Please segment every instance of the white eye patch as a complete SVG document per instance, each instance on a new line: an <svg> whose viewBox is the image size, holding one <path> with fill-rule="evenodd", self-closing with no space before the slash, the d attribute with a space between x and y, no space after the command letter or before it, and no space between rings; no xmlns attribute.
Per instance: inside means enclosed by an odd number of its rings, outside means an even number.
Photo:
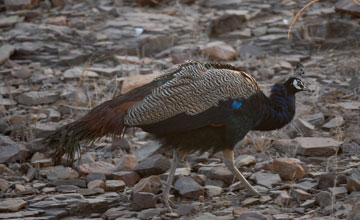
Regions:
<svg viewBox="0 0 360 220"><path fill-rule="evenodd" d="M304 87L302 82L298 80L294 80L293 82L293 86L298 90L302 90L303 88Z"/></svg>

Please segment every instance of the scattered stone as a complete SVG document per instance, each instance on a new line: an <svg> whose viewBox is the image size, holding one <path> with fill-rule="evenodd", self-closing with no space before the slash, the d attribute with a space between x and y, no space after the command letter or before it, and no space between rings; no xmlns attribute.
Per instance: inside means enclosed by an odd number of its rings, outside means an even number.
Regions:
<svg viewBox="0 0 360 220"><path fill-rule="evenodd" d="M222 188L217 186L207 185L203 188L205 188L206 194L210 197L208 198L212 198L212 197L221 195L222 191Z"/></svg>
<svg viewBox="0 0 360 220"><path fill-rule="evenodd" d="M341 12L347 13L353 15L360 16L360 7L358 3L351 1L344 0L340 0L336 2L335 6L335 10Z"/></svg>
<svg viewBox="0 0 360 220"><path fill-rule="evenodd" d="M161 190L162 184L160 178L157 176L151 176L140 180L132 189L132 194L139 192L150 192L154 194L156 194Z"/></svg>
<svg viewBox="0 0 360 220"><path fill-rule="evenodd" d="M307 200L301 204L300 205L301 207L306 208L310 208L314 206L315 204L315 200Z"/></svg>
<svg viewBox="0 0 360 220"><path fill-rule="evenodd" d="M344 187L332 187L328 189L330 190L329 191L333 194L332 195L337 198L339 197L343 197L347 196L348 192L346 188Z"/></svg>
<svg viewBox="0 0 360 220"><path fill-rule="evenodd" d="M9 187L9 182L8 181L4 179L0 179L0 190L1 192L5 192Z"/></svg>
<svg viewBox="0 0 360 220"><path fill-rule="evenodd" d="M4 3L7 10L17 10L32 9L38 5L39 4L39 0L5 0Z"/></svg>
<svg viewBox="0 0 360 220"><path fill-rule="evenodd" d="M303 201L307 200L312 198L312 195L301 189L296 189L292 191L291 192L291 196L298 200Z"/></svg>
<svg viewBox="0 0 360 220"><path fill-rule="evenodd" d="M141 75L137 75L129 76L124 78L121 90L122 95L123 94L129 91L148 83L161 74L158 73L152 73L154 74ZM142 159L142 158L138 156L138 155L134 153L136 157L140 162ZM151 156L149 155L148 155L146 156ZM148 150L150 150L149 148Z"/></svg>
<svg viewBox="0 0 360 220"><path fill-rule="evenodd" d="M145 192L135 192L137 193L133 193L132 203L132 207L136 210L139 210L151 208L155 208L156 206L156 198L153 193Z"/></svg>
<svg viewBox="0 0 360 220"><path fill-rule="evenodd" d="M29 152L29 150L23 145L22 144L6 145L5 146L0 144L0 163L8 163L20 160L24 161L27 156L28 156Z"/></svg>
<svg viewBox="0 0 360 220"><path fill-rule="evenodd" d="M60 25L66 25L67 21L67 18L64 16L59 16L55 17L51 17L47 19L47 23L49 24Z"/></svg>
<svg viewBox="0 0 360 220"><path fill-rule="evenodd" d="M203 53L213 59L219 61L227 61L232 60L235 58L236 54L236 50L231 46L221 41L216 41L214 42L208 43L203 49Z"/></svg>
<svg viewBox="0 0 360 220"><path fill-rule="evenodd" d="M282 207L288 207L289 203L291 199L291 197L286 193L283 193L279 194L275 200L275 203Z"/></svg>
<svg viewBox="0 0 360 220"><path fill-rule="evenodd" d="M125 189L125 185L126 185L124 181L120 180L107 180L105 183L105 190L108 191L115 191L115 192L124 190Z"/></svg>
<svg viewBox="0 0 360 220"><path fill-rule="evenodd" d="M323 125L322 124L322 128L328 130L334 128L339 127L343 125L344 121L343 117L339 115L338 115L334 118L333 118L329 121Z"/></svg>
<svg viewBox="0 0 360 220"><path fill-rule="evenodd" d="M211 20L210 29L210 33L213 35L217 35L226 33L234 30L239 29L243 26L246 21L250 19L250 12L246 10L226 10L224 14Z"/></svg>
<svg viewBox="0 0 360 220"><path fill-rule="evenodd" d="M248 166L256 163L256 158L254 156L250 155L242 155L238 156L235 160L235 165L238 169L239 168L243 166Z"/></svg>
<svg viewBox="0 0 360 220"><path fill-rule="evenodd" d="M278 158L274 160L272 164L272 171L279 174L282 179L288 181L296 179L300 179L304 177L305 173L304 168L293 159L289 158Z"/></svg>
<svg viewBox="0 0 360 220"><path fill-rule="evenodd" d="M286 131L289 136L289 137L294 138L299 136L308 137L313 135L315 127L310 123L300 118L295 119L291 124L290 122L290 129L287 130L289 131Z"/></svg>
<svg viewBox="0 0 360 220"><path fill-rule="evenodd" d="M113 172L115 168L116 167L112 164L101 161L95 161L97 162L86 164L82 164L79 166L79 170L81 174L86 175L90 173L101 173L105 175L106 176L110 176Z"/></svg>
<svg viewBox="0 0 360 220"><path fill-rule="evenodd" d="M175 213L176 213L180 216L185 216L189 215L194 214L197 212L197 209L192 205L183 204L179 206L175 211Z"/></svg>
<svg viewBox="0 0 360 220"><path fill-rule="evenodd" d="M49 167L54 165L54 162L52 158L45 158L47 159L36 160L32 162L32 165L35 167L41 167L39 168L45 167Z"/></svg>
<svg viewBox="0 0 360 220"><path fill-rule="evenodd" d="M242 206L245 207L255 205L260 203L260 200L257 198L246 198L245 200L241 202Z"/></svg>
<svg viewBox="0 0 360 220"><path fill-rule="evenodd" d="M138 164L134 155L124 155L116 164L115 171L130 171L134 169Z"/></svg>
<svg viewBox="0 0 360 220"><path fill-rule="evenodd" d="M21 199L5 199L7 200L0 201L0 212L16 212L23 208L27 203L27 202Z"/></svg>
<svg viewBox="0 0 360 220"><path fill-rule="evenodd" d="M356 202L352 208L351 213L350 211L349 215L347 219L350 220L356 220L360 219L360 202L357 202L357 204Z"/></svg>
<svg viewBox="0 0 360 220"><path fill-rule="evenodd" d="M277 174L268 173L262 172L255 172L250 178L250 179L255 180L258 185L260 185L264 186L268 188L272 188L272 185L277 183L281 182L281 179L279 175Z"/></svg>
<svg viewBox="0 0 360 220"><path fill-rule="evenodd" d="M18 103L30 106L34 105L47 104L53 103L57 101L59 98L59 94L55 92L46 91L31 91L22 94L16 97L15 98L15 99Z"/></svg>
<svg viewBox="0 0 360 220"><path fill-rule="evenodd" d="M128 186L133 186L140 180L140 176L134 171L122 171L113 173L112 172L111 179L120 180L124 181L127 187Z"/></svg>
<svg viewBox="0 0 360 220"><path fill-rule="evenodd" d="M246 211L241 214L240 215L237 219L238 220L272 220L272 217L267 215L265 215L258 211Z"/></svg>
<svg viewBox="0 0 360 220"><path fill-rule="evenodd" d="M313 114L309 115L306 115L306 116L301 119L303 119L313 125L318 125L322 124L325 120L324 114L321 112Z"/></svg>
<svg viewBox="0 0 360 220"><path fill-rule="evenodd" d="M93 189L98 188L105 189L105 182L101 180L94 180L90 181L87 185L88 189Z"/></svg>
<svg viewBox="0 0 360 220"><path fill-rule="evenodd" d="M345 176L341 174L337 174L333 172L329 172L331 173L326 173L319 176L318 183L318 188L321 189L327 189L331 187L334 187L340 184L345 184L347 183L346 176Z"/></svg>
<svg viewBox="0 0 360 220"><path fill-rule="evenodd" d="M68 180L75 179L79 177L79 174L75 170L70 167L59 166L55 166L54 168L53 166L47 174L47 179L50 180L63 179Z"/></svg>
<svg viewBox="0 0 360 220"><path fill-rule="evenodd" d="M72 185L58 185L60 186L56 186L55 188L57 192L62 193L77 193L80 188L78 186Z"/></svg>
<svg viewBox="0 0 360 220"><path fill-rule="evenodd" d="M215 180L220 180L228 184L232 184L234 180L234 175L231 171L224 167L203 167L198 170L198 173L205 175L207 178Z"/></svg>
<svg viewBox="0 0 360 220"><path fill-rule="evenodd" d="M315 198L316 204L320 205L319 206L323 208L330 205L332 202L332 196L330 192L324 191L322 191L317 194L316 194Z"/></svg>
<svg viewBox="0 0 360 220"><path fill-rule="evenodd" d="M137 214L137 218L142 219L152 219L156 216L159 216L160 214L160 210L155 208L150 208L152 209L147 209L143 210Z"/></svg>
<svg viewBox="0 0 360 220"><path fill-rule="evenodd" d="M11 45L6 44L6 45L1 46L0 49L0 65L1 65L6 62L15 51L15 47ZM0 28L1 26L1 20L0 22Z"/></svg>
<svg viewBox="0 0 360 220"><path fill-rule="evenodd" d="M163 173L170 169L170 167L171 163L170 163L169 159L160 154L155 154L157 155L154 155L141 161L133 170L137 172L140 176L146 176L162 174Z"/></svg>
<svg viewBox="0 0 360 220"><path fill-rule="evenodd" d="M2 18L0 18L0 28L5 27L11 27L18 23L18 22L22 22L24 19L24 17L20 17L15 15L16 16L6 16Z"/></svg>
<svg viewBox="0 0 360 220"><path fill-rule="evenodd" d="M184 197L192 199L196 199L200 197L198 196L204 195L205 189L201 186L195 181L190 177L181 177L175 182L174 187L179 193L181 195Z"/></svg>
<svg viewBox="0 0 360 220"><path fill-rule="evenodd" d="M347 184L346 186L348 191L351 192L356 191L360 191L360 168L353 168L351 172L351 174L348 178Z"/></svg>
<svg viewBox="0 0 360 220"><path fill-rule="evenodd" d="M87 78L98 78L99 76L100 75L95 72L83 69L76 67L74 68L73 68L66 70L63 74L64 79L67 80L79 79L81 77L86 79Z"/></svg>
<svg viewBox="0 0 360 220"><path fill-rule="evenodd" d="M63 185L73 185L85 188L87 185L86 186L86 181L82 179L57 179L52 182L52 185L58 186Z"/></svg>

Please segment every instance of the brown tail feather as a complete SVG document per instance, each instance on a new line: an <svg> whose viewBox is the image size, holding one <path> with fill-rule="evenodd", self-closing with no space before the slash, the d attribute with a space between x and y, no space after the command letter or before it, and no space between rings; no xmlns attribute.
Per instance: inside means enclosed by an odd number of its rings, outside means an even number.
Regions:
<svg viewBox="0 0 360 220"><path fill-rule="evenodd" d="M83 117L69 124L62 126L45 139L45 144L55 147L55 151L52 155L56 162L60 162L61 158L64 154L67 154L68 160L72 161L77 150L80 151L80 142L90 143L97 139L107 135L114 136L120 136L124 129L124 118L128 108L138 101L129 101L126 97L120 96L100 104Z"/></svg>

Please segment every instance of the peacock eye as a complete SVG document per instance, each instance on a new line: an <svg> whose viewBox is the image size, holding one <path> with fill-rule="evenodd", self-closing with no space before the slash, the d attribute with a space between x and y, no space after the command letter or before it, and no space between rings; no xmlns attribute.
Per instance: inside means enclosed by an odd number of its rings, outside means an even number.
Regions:
<svg viewBox="0 0 360 220"><path fill-rule="evenodd" d="M302 81L298 79L297 79L293 81L293 85L296 89L301 90L304 88L304 85Z"/></svg>

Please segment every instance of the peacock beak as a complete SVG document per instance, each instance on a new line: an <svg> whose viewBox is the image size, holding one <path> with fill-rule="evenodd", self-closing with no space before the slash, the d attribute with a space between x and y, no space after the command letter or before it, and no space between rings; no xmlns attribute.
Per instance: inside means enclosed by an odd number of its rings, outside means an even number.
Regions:
<svg viewBox="0 0 360 220"><path fill-rule="evenodd" d="M305 91L313 93L314 91L306 85L303 85L303 91Z"/></svg>

